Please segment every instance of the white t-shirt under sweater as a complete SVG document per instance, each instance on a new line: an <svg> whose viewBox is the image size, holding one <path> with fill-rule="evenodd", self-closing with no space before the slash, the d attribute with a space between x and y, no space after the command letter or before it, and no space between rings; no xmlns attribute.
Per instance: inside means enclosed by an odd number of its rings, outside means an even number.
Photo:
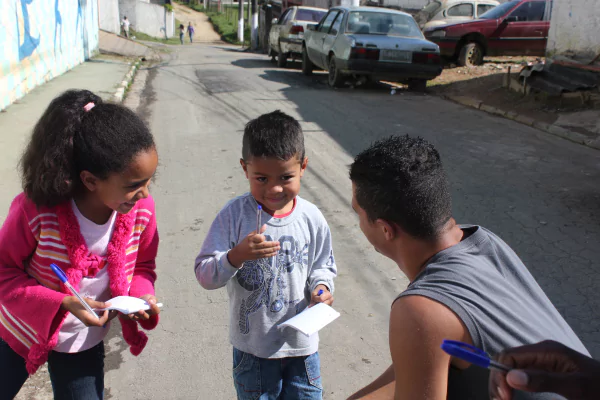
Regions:
<svg viewBox="0 0 600 400"><path fill-rule="evenodd" d="M99 327L87 327L72 314L68 314L59 332L57 346L53 349L58 352L69 353L75 353L85 351L99 344L104 338L108 332L110 324L106 324L105 328ZM104 225L98 225L83 216L77 207L74 201L72 201L72 208L80 227L80 231L90 252L101 257L106 257L107 248L113 233L117 213L115 211ZM106 262L102 269L93 277L84 277L81 281L79 287L79 294L85 298L90 298L97 301L105 301L111 298L107 267Z"/></svg>

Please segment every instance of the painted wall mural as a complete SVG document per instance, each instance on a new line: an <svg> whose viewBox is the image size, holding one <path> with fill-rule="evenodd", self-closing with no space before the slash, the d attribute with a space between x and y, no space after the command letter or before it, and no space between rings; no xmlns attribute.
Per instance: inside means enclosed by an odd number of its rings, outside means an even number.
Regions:
<svg viewBox="0 0 600 400"><path fill-rule="evenodd" d="M0 0L0 110L4 109L37 86L46 82L88 59L98 52L98 0Z"/></svg>

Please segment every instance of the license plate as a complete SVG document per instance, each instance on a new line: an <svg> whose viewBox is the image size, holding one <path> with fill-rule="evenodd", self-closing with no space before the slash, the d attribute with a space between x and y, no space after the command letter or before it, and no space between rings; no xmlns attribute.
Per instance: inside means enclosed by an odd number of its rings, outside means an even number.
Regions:
<svg viewBox="0 0 600 400"><path fill-rule="evenodd" d="M380 58L381 61L405 62L411 62L412 58L412 52L408 51L394 50L382 50Z"/></svg>

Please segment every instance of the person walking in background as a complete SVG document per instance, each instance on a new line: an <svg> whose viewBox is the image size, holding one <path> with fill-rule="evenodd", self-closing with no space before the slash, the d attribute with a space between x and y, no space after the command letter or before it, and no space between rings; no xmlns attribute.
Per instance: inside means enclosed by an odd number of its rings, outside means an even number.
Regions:
<svg viewBox="0 0 600 400"><path fill-rule="evenodd" d="M179 33L180 41L183 46L184 43L184 39L183 41L185 30L185 28L183 24L180 24L179 29Z"/></svg>
<svg viewBox="0 0 600 400"><path fill-rule="evenodd" d="M187 29L188 34L190 39L190 43L193 43L193 36L195 32L194 27L193 27L191 22L189 22Z"/></svg>
<svg viewBox="0 0 600 400"><path fill-rule="evenodd" d="M124 16L121 24L122 28L123 34L126 38L129 38L129 33L130 23L126 16Z"/></svg>

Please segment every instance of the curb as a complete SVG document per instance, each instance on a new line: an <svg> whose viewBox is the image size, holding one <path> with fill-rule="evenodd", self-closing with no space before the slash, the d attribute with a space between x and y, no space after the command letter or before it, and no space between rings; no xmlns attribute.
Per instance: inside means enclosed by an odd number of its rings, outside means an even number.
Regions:
<svg viewBox="0 0 600 400"><path fill-rule="evenodd" d="M128 73L124 76L123 80L119 85L112 97L112 101L116 103L121 103L124 99L126 93L133 80L140 65L141 61L140 60L133 62L131 67Z"/></svg>
<svg viewBox="0 0 600 400"><path fill-rule="evenodd" d="M554 124L549 124L511 111L507 111L485 104L481 101L468 96L442 95L441 97L464 106L480 110L488 113L494 115L509 119L561 138L598 150L600 150L600 139L596 140L590 139L586 136Z"/></svg>

